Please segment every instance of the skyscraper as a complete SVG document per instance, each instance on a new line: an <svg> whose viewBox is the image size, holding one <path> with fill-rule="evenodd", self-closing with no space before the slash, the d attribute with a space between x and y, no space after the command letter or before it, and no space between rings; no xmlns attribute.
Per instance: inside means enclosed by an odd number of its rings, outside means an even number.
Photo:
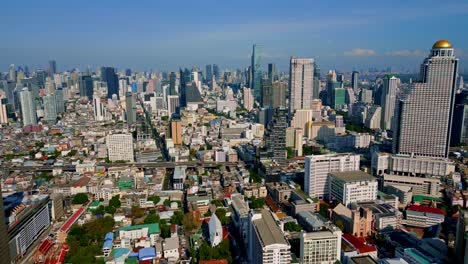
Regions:
<svg viewBox="0 0 468 264"><path fill-rule="evenodd" d="M57 116L55 94L49 94L43 97L44 111L44 120L50 122L55 122L57 118Z"/></svg>
<svg viewBox="0 0 468 264"><path fill-rule="evenodd" d="M3 205L3 199L1 191L0 192L0 234L2 234L0 237L0 257L2 261L0 262L7 264L11 263L10 254L9 241L7 233L7 227L5 221L5 213Z"/></svg>
<svg viewBox="0 0 468 264"><path fill-rule="evenodd" d="M49 70L49 75L52 76L56 73L57 73L56 62L55 60L50 60L49 63L49 67L48 72Z"/></svg>
<svg viewBox="0 0 468 264"><path fill-rule="evenodd" d="M282 163L286 161L286 140L287 118L287 108L277 108L274 113L272 120L269 122L267 130L265 134L265 145L269 156L278 163Z"/></svg>
<svg viewBox="0 0 468 264"><path fill-rule="evenodd" d="M397 116L396 121L398 125L394 136L393 149L394 153L421 156L441 157L445 158L448 157L450 137L453 114L455 90L455 83L458 67L458 60L455 56L451 43L445 40L439 40L434 44L430 53L421 66L420 77L420 82L413 82L396 106L396 110Z"/></svg>
<svg viewBox="0 0 468 264"><path fill-rule="evenodd" d="M111 98L114 93L119 99L119 94L118 77L116 73L115 74L115 69L111 67L102 67L101 70L101 80L107 83L107 90L108 88L107 98Z"/></svg>
<svg viewBox="0 0 468 264"><path fill-rule="evenodd" d="M0 95L0 124L7 124L8 122L7 108L8 100L7 98L2 97L2 95Z"/></svg>
<svg viewBox="0 0 468 264"><path fill-rule="evenodd" d="M83 75L85 76L81 76L78 83L80 96L82 97L86 97L90 100L92 99L93 95L93 82L92 77L88 75Z"/></svg>
<svg viewBox="0 0 468 264"><path fill-rule="evenodd" d="M468 90L463 90L456 94L455 98L455 102L453 118L451 136L451 146L456 146L461 143L465 144L468 143Z"/></svg>
<svg viewBox="0 0 468 264"><path fill-rule="evenodd" d="M9 76L8 80L11 81L16 82L16 74L15 65L13 64L11 64L9 68Z"/></svg>
<svg viewBox="0 0 468 264"><path fill-rule="evenodd" d="M357 71L353 71L352 74L352 81L351 79L352 88L355 94L357 94L359 92L359 88L358 84L359 80L359 72Z"/></svg>
<svg viewBox="0 0 468 264"><path fill-rule="evenodd" d="M175 72L171 72L169 78L169 94L167 95L177 95L177 87L176 89L177 81L177 77Z"/></svg>
<svg viewBox="0 0 468 264"><path fill-rule="evenodd" d="M382 109L381 128L387 130L392 130L392 123L395 111L396 98L397 94L398 86L398 79L393 75L389 74L384 77L383 82L382 98L381 99Z"/></svg>
<svg viewBox="0 0 468 264"><path fill-rule="evenodd" d="M251 66L252 76L251 80L250 87L253 91L253 94L256 101L261 101L261 82L262 78L261 67L261 50L259 45L255 44L253 46L251 58Z"/></svg>
<svg viewBox="0 0 468 264"><path fill-rule="evenodd" d="M268 79L272 82L273 82L278 80L278 77L277 73L276 64L270 63L268 65Z"/></svg>
<svg viewBox="0 0 468 264"><path fill-rule="evenodd" d="M269 79L262 79L262 106L265 107L269 106L273 108L283 107L287 107L286 103L287 83L283 82L275 81L273 82Z"/></svg>
<svg viewBox="0 0 468 264"><path fill-rule="evenodd" d="M20 93L21 115L22 113L23 126L33 125L37 125L36 112L35 105L33 99L31 91L28 90L28 88L23 88L23 89Z"/></svg>
<svg viewBox="0 0 468 264"><path fill-rule="evenodd" d="M182 143L182 123L180 119L174 119L171 121L171 125L170 130L172 140L175 145L181 145Z"/></svg>
<svg viewBox="0 0 468 264"><path fill-rule="evenodd" d="M244 87L243 90L243 104L244 108L248 110L249 111L253 109L254 101L252 93L250 88Z"/></svg>
<svg viewBox="0 0 468 264"><path fill-rule="evenodd" d="M130 125L134 124L136 121L136 97L134 93L128 92L127 91L125 98L126 106L126 110L127 124Z"/></svg>
<svg viewBox="0 0 468 264"><path fill-rule="evenodd" d="M220 72L219 68L217 64L213 64L213 75L216 81L218 81L220 77Z"/></svg>
<svg viewBox="0 0 468 264"><path fill-rule="evenodd" d="M205 76L205 80L207 81L211 81L212 79L212 65L210 64L208 65L206 65Z"/></svg>
<svg viewBox="0 0 468 264"><path fill-rule="evenodd" d="M289 114L291 117L295 110L300 109L310 109L311 105L313 91L314 59L304 58L305 59L295 58L291 57L290 62L290 69L289 92Z"/></svg>

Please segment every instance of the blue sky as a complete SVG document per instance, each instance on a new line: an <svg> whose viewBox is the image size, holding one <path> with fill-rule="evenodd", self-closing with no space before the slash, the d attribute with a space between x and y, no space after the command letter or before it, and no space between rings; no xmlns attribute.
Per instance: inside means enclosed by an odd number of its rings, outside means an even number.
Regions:
<svg viewBox="0 0 468 264"><path fill-rule="evenodd" d="M306 1L254 1L250 0L234 1L205 0L201 1L112 1L108 0L90 1L4 1L1 5L0 26L0 71L6 71L9 64L22 65L26 64L33 68L45 68L49 59L55 59L60 70L78 67L108 65L120 68L174 70L181 66L190 66L215 63L225 68L248 66L252 43L257 43L263 46L263 64L270 62L277 63L281 69L286 70L290 56L316 58L320 67L324 70L332 69L347 70L367 68L371 66L416 69L435 41L444 37L452 42L462 62L468 58L468 1Z"/></svg>

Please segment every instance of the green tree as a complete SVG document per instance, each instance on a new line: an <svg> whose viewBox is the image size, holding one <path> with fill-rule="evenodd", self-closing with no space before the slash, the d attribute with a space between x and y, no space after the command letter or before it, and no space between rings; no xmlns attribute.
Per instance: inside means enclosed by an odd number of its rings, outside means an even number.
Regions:
<svg viewBox="0 0 468 264"><path fill-rule="evenodd" d="M115 214L116 210L117 209L113 206L110 205L105 207L105 212L109 214L113 214L111 215Z"/></svg>
<svg viewBox="0 0 468 264"><path fill-rule="evenodd" d="M197 230L201 225L200 223L194 214L190 212L188 212L188 213L184 215L184 217L182 221L182 225L183 224L185 229L189 232L194 231L192 230Z"/></svg>
<svg viewBox="0 0 468 264"><path fill-rule="evenodd" d="M150 214L145 218L144 223L145 224L159 223L160 222L160 218L159 215L155 214Z"/></svg>
<svg viewBox="0 0 468 264"><path fill-rule="evenodd" d="M175 211L173 216L171 218L171 222L172 224L181 225L183 221L184 217L184 214L180 211Z"/></svg>
<svg viewBox="0 0 468 264"><path fill-rule="evenodd" d="M252 197L252 199L250 205L251 209L255 209L262 208L266 205L266 201L264 199Z"/></svg>
<svg viewBox="0 0 468 264"><path fill-rule="evenodd" d="M144 210L139 207L140 206L134 205L131 209L131 213L134 218L140 218L144 216Z"/></svg>
<svg viewBox="0 0 468 264"><path fill-rule="evenodd" d="M83 204L89 201L88 197L86 193L79 193L75 195L72 201L72 204Z"/></svg>
<svg viewBox="0 0 468 264"><path fill-rule="evenodd" d="M121 195L116 195L112 197L109 202L109 206L116 207L114 208L119 208L121 207L120 196Z"/></svg>
<svg viewBox="0 0 468 264"><path fill-rule="evenodd" d="M288 222L284 225L284 229L290 232L300 232L302 229L302 227L298 224L294 222Z"/></svg>
<svg viewBox="0 0 468 264"><path fill-rule="evenodd" d="M149 201L153 201L153 202L155 205L158 204L161 199L160 197L155 195L156 196L150 196L146 199Z"/></svg>
<svg viewBox="0 0 468 264"><path fill-rule="evenodd" d="M222 201L218 200L212 200L211 203L212 204L218 207L222 207L223 205Z"/></svg>
<svg viewBox="0 0 468 264"><path fill-rule="evenodd" d="M222 224L222 225L226 225L230 224L230 218L226 216L227 211L223 208L218 208L215 213L218 218Z"/></svg>

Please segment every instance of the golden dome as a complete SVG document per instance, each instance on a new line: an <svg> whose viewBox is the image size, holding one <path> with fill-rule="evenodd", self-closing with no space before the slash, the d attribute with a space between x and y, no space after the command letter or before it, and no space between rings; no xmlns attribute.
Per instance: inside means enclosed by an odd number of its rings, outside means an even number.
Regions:
<svg viewBox="0 0 468 264"><path fill-rule="evenodd" d="M432 47L433 49L448 48L452 48L452 44L448 41L443 39L441 40L440 40L434 43L433 47Z"/></svg>

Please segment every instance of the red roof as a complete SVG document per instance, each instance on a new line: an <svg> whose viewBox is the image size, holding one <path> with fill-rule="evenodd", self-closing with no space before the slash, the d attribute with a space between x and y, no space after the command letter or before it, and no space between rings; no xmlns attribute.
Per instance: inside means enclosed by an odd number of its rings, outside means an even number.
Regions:
<svg viewBox="0 0 468 264"><path fill-rule="evenodd" d="M364 239L360 239L351 234L347 233L345 233L342 235L343 239L344 239L356 249L360 254L365 253L376 251L377 251L376 247L374 246L369 245L365 244Z"/></svg>
<svg viewBox="0 0 468 264"><path fill-rule="evenodd" d="M68 232L69 229L76 221L82 214L84 212L84 208L82 207L76 211L67 221L62 227L60 230L64 232Z"/></svg>
<svg viewBox="0 0 468 264"><path fill-rule="evenodd" d="M420 212L429 213L445 215L445 213L443 210L436 208L426 206L416 205L411 205L406 209L408 210Z"/></svg>
<svg viewBox="0 0 468 264"><path fill-rule="evenodd" d="M40 253L41 252L44 255L48 252L53 245L54 244L51 240L47 239L45 239L40 245L38 249Z"/></svg>
<svg viewBox="0 0 468 264"><path fill-rule="evenodd" d="M266 196L265 199L265 200L267 204L273 212L277 212L281 211L280 208L273 200L270 196Z"/></svg>

